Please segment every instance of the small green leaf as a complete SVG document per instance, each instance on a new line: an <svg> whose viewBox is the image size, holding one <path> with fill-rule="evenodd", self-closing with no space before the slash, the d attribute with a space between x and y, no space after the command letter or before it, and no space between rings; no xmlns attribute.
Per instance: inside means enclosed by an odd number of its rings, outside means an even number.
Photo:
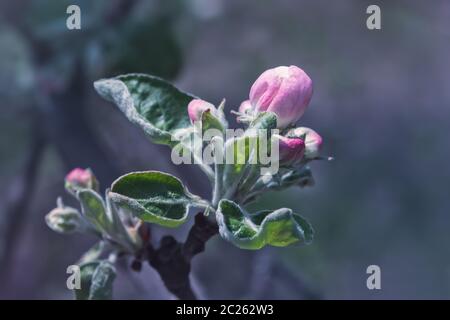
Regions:
<svg viewBox="0 0 450 320"><path fill-rule="evenodd" d="M82 212L86 218L99 232L110 233L112 225L112 223L106 212L105 204L101 196L94 191L89 189L82 189L78 191L77 196L81 204Z"/></svg>
<svg viewBox="0 0 450 320"><path fill-rule="evenodd" d="M96 81L94 85L98 93L106 99L115 103L131 122L141 127L154 143L165 144L172 146L178 143L172 139L176 131L191 126L187 111L187 104L196 97L179 90L169 83L160 78L148 75L140 74L129 74L110 79Z"/></svg>
<svg viewBox="0 0 450 320"><path fill-rule="evenodd" d="M133 240L124 225L114 205L110 203L109 199L105 202L97 193L92 190L87 189L78 190L77 196L81 204L83 214L86 218L95 228L99 232L107 236L123 246L123 248L131 252L136 251L141 244Z"/></svg>
<svg viewBox="0 0 450 320"><path fill-rule="evenodd" d="M215 129L219 130L220 132L224 132L225 128L220 119L211 112L210 110L207 110L202 113L202 131L205 132L206 130Z"/></svg>
<svg viewBox="0 0 450 320"><path fill-rule="evenodd" d="M136 172L125 175L116 180L112 185L109 195L112 202L122 209L131 211L132 214L144 221L157 224L168 227L176 227L185 222L187 218L188 210L188 206L198 198L189 193L180 180L171 175L156 171L148 171L146 172Z"/></svg>
<svg viewBox="0 0 450 320"><path fill-rule="evenodd" d="M282 247L295 243L304 244L308 244L312 241L313 235L313 230L309 223L299 215L293 213L291 209L284 208L273 211L266 210L254 214L250 214L246 212L235 203L228 200L221 200L216 215L220 233L223 238L231 242L238 247L244 249L260 249L266 245Z"/></svg>
<svg viewBox="0 0 450 320"><path fill-rule="evenodd" d="M89 297L90 293L91 283L92 277L96 269L100 263L99 261L94 261L86 263L80 265L80 289L75 289L73 290L75 295L76 300L87 300Z"/></svg>
<svg viewBox="0 0 450 320"><path fill-rule="evenodd" d="M110 237L115 240L126 248L130 251L133 252L140 248L142 244L140 238L137 234L132 236L129 232L131 229L128 229L122 220L119 213L118 209L108 196L110 190L106 190L106 204L107 212L111 221L111 226Z"/></svg>
<svg viewBox="0 0 450 320"><path fill-rule="evenodd" d="M244 176L246 168L251 164L248 164L250 157L256 156L252 153L258 149L254 147L258 140L251 137L244 136L234 138L227 140L225 144L225 148L226 164L224 165L223 184L225 189L236 187L240 180Z"/></svg>
<svg viewBox="0 0 450 320"><path fill-rule="evenodd" d="M101 261L97 267L92 275L90 290L89 295L89 300L108 300L112 299L113 287L113 283L116 276L116 271L114 266L110 262L106 261Z"/></svg>
<svg viewBox="0 0 450 320"><path fill-rule="evenodd" d="M74 291L76 300L103 300L112 298L112 288L116 273L114 266L110 262L106 261L93 261L80 265L80 289L75 289Z"/></svg>
<svg viewBox="0 0 450 320"><path fill-rule="evenodd" d="M252 123L243 136L230 139L225 142L225 154L233 153L233 162L231 163L227 162L224 167L223 184L225 189L232 190L227 194L230 194L237 186L240 181L245 178L250 178L252 180L255 175L259 175L260 173L257 169L261 166L260 159L260 147L261 149L264 142L266 151L270 152L270 137L272 129L276 129L277 123L277 118L275 114L271 112L264 112L259 114L257 118ZM258 130L266 130L266 135L264 135ZM251 174L253 177L247 177L246 174Z"/></svg>
<svg viewBox="0 0 450 320"><path fill-rule="evenodd" d="M56 232L66 234L70 234L78 232L84 232L88 230L88 224L83 218L77 209L66 206L65 207L59 197L58 201L62 205L60 205L45 216L45 220L49 228Z"/></svg>

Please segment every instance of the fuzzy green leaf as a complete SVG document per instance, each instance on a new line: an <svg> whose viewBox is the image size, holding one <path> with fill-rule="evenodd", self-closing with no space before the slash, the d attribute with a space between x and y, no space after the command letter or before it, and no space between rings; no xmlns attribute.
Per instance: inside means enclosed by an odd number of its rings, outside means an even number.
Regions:
<svg viewBox="0 0 450 320"><path fill-rule="evenodd" d="M80 265L80 289L75 289L73 290L75 295L76 300L87 300L89 299L92 277L96 269L100 263L99 261L94 261L86 263Z"/></svg>
<svg viewBox="0 0 450 320"><path fill-rule="evenodd" d="M180 180L173 176L168 174L156 171L146 171L127 174L119 178L112 184L109 196L112 202L124 210L128 210L135 216L144 221L157 224L168 227L176 227L185 222L187 218L188 211L188 207L197 197L189 193Z"/></svg>
<svg viewBox="0 0 450 320"><path fill-rule="evenodd" d="M106 205L108 216L111 221L111 226L109 234L111 238L116 240L119 243L125 248L133 252L139 249L142 244L139 236L132 236L129 231L132 227L128 225L129 229L127 227L121 217L118 210L108 195L110 190L106 190Z"/></svg>
<svg viewBox="0 0 450 320"><path fill-rule="evenodd" d="M241 177L245 174L245 170L250 164L248 163L251 156L256 156L252 153L256 150L255 146L258 140L251 137L243 136L230 139L225 144L225 155L228 157L224 166L223 184L226 189L238 183Z"/></svg>
<svg viewBox="0 0 450 320"><path fill-rule="evenodd" d="M78 199L80 202L83 214L90 223L100 232L108 233L111 231L112 223L106 212L105 204L103 200L99 194L92 190L88 189L80 189L77 194Z"/></svg>
<svg viewBox="0 0 450 320"><path fill-rule="evenodd" d="M187 111L187 104L196 97L179 90L169 83L160 78L143 74L129 74L110 79L95 81L94 85L98 93L107 100L114 102L130 121L143 129L153 142L160 144L175 145L178 141L172 141L172 136L174 136L178 130L186 128L191 125Z"/></svg>
<svg viewBox="0 0 450 320"><path fill-rule="evenodd" d="M248 213L233 202L228 200L221 200L216 215L220 233L223 238L231 242L238 247L244 249L260 249L267 245L282 247L295 243L302 244L308 244L312 241L313 235L313 229L307 221L297 214L293 213L291 209L284 208L273 211L267 210L252 214Z"/></svg>
<svg viewBox="0 0 450 320"><path fill-rule="evenodd" d="M80 265L80 273L81 278L80 285L80 289L75 289L74 291L76 300L104 300L112 298L112 288L116 273L114 266L109 261L93 261Z"/></svg>
<svg viewBox="0 0 450 320"><path fill-rule="evenodd" d="M277 118L275 114L271 112L263 112L254 120L243 136L230 139L226 141L225 148L225 154L233 153L233 163L227 163L224 167L223 184L226 189L234 189L242 178L251 172L252 175L259 174L256 169L260 167L259 151L261 147L261 143L265 143L268 151L270 148L270 130L275 129L277 125ZM265 138L259 130L266 130Z"/></svg>
<svg viewBox="0 0 450 320"><path fill-rule="evenodd" d="M114 266L110 262L106 261L101 261L95 270L92 276L90 289L89 296L89 300L108 300L112 299L113 287L113 283L116 276L116 271Z"/></svg>
<svg viewBox="0 0 450 320"><path fill-rule="evenodd" d="M107 197L106 204L101 196L94 191L89 189L82 189L76 194L81 204L83 214L86 218L95 228L100 233L108 235L109 238L114 240L128 250L133 252L138 248L140 244L132 239L120 218L119 214L113 204L112 205Z"/></svg>
<svg viewBox="0 0 450 320"><path fill-rule="evenodd" d="M215 129L221 131L219 132L224 132L225 128L226 128L222 122L220 118L213 114L210 110L207 110L202 113L202 131L205 132L206 130Z"/></svg>

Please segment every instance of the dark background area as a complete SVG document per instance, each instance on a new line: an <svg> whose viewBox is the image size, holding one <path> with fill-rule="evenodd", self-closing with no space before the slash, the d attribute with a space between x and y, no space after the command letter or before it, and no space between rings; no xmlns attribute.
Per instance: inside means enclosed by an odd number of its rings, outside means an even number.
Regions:
<svg viewBox="0 0 450 320"><path fill-rule="evenodd" d="M300 123L320 131L325 141L324 155L334 155L335 162L318 162L313 165L316 183L313 188L269 194L254 206L260 208L291 207L309 219L316 231L315 242L307 247L267 248L257 252L240 250L217 237L208 243L206 251L194 259L193 282L201 298L273 298L278 299L337 298L341 299L450 298L449 136L450 96L450 2L445 0L421 1L229 0L143 1L88 1L0 0L0 298L63 299L73 297L66 287L66 267L75 262L95 240L82 235L65 236L54 233L45 224L44 215L55 206L56 196L64 195L63 182L65 174L74 167L92 167L104 189L119 175L132 171L154 169L174 173L195 193L208 197L208 183L199 170L190 166L174 166L167 147L152 145L113 105L102 100L94 91L92 83L96 79L132 72L152 73L173 81L179 87L216 104L226 97L228 110L237 109L241 101L247 99L250 86L260 73L271 67L294 64L303 68L313 79L315 92L309 108ZM115 297L129 299L171 298L154 271L147 266L140 274L128 272L124 262L115 285ZM379 4L382 14L382 30L370 31L366 28L366 9L369 4ZM69 4L79 4L82 15L82 30L71 31L66 28L66 9ZM372 264L381 266L382 290L369 291L366 286L366 267ZM177 231L154 227L156 237L169 232L183 239L189 228L188 224Z"/></svg>

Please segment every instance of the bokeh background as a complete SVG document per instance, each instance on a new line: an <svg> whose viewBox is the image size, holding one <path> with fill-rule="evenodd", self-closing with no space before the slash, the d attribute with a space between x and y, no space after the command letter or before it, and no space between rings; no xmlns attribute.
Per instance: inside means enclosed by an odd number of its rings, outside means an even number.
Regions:
<svg viewBox="0 0 450 320"><path fill-rule="evenodd" d="M56 196L64 195L63 177L73 167L92 167L104 189L119 175L135 170L157 169L173 173L182 178L193 192L208 196L208 185L196 168L171 164L169 148L150 144L140 130L130 125L115 107L98 97L92 86L93 80L130 72L152 73L173 81L180 87L214 103L227 99L227 110L236 109L247 96L251 84L262 71L273 66L294 64L304 68L315 82L314 97L301 123L316 129L325 139L324 155L334 155L335 162L318 162L313 165L316 183L313 188L268 194L256 207L265 208L291 207L306 217L317 231L313 245L280 249L269 248L256 252L239 250L218 237L209 242L205 252L194 259L193 279L196 290L202 298L341 299L385 299L450 298L450 171L449 167L450 73L450 2L446 0L421 1L229 0L154 0L112 1L0 0L0 297L10 299L69 299L73 296L66 288L66 269L96 240L85 236L61 236L47 228L43 216L55 206ZM152 268L147 267L140 273L127 272L127 262L122 262L115 286L115 297L121 299L172 299ZM66 29L66 9L69 4L79 4L82 14L82 30L73 32ZM366 7L377 3L382 9L382 30L370 31L366 28ZM382 274L382 289L370 291L366 286L366 267L372 264L380 265ZM171 233L182 239L189 229L187 225ZM155 227L156 236L168 233L165 229Z"/></svg>

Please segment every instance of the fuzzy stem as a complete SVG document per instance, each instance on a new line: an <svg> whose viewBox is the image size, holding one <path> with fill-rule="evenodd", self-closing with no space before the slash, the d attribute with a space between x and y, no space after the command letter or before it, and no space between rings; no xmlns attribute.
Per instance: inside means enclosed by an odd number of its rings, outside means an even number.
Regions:
<svg viewBox="0 0 450 320"><path fill-rule="evenodd" d="M223 190L223 179L224 165L218 162L223 161L223 159L221 159L220 160L221 156L215 149L214 154L214 170L215 174L214 181L214 186L212 200L212 204L214 208L216 208L222 196ZM219 137L216 137L213 139L218 140L219 146L223 146L223 139ZM216 141L215 141L211 143L216 143Z"/></svg>
<svg viewBox="0 0 450 320"><path fill-rule="evenodd" d="M215 176L213 193L212 200L212 205L215 209L217 207L218 203L219 202L222 195L222 182L223 168L221 171L220 167L224 168L223 167L216 164L215 165Z"/></svg>

